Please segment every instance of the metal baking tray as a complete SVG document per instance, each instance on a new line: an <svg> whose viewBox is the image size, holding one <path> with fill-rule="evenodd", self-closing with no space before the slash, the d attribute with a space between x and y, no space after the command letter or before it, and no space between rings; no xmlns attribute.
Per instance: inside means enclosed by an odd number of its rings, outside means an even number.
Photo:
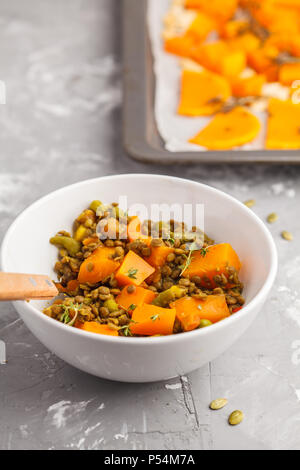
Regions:
<svg viewBox="0 0 300 470"><path fill-rule="evenodd" d="M274 151L263 150L259 151L244 150L238 151L176 152L169 152L164 147L164 143L158 132L155 120L154 111L155 78L153 70L153 59L147 25L147 0L123 0L123 48L124 82L123 133L123 141L125 149L131 157L142 162L166 164L183 163L223 163L238 164L245 163L300 164L300 150Z"/></svg>

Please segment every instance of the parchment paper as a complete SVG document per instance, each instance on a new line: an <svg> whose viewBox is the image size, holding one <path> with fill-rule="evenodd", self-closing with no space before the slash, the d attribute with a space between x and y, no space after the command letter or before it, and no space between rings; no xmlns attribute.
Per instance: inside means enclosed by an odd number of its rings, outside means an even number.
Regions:
<svg viewBox="0 0 300 470"><path fill-rule="evenodd" d="M168 10L170 4L170 0L148 0L148 25L154 60L154 70L156 78L155 105L155 116L159 132L165 143L165 148L171 152L190 151L205 151L208 149L192 144L188 143L188 140L199 132L210 121L210 117L199 117L194 118L181 116L177 114L177 110L180 94L180 82L181 72L180 59L164 51L162 35L163 27L163 19ZM235 151L248 150L259 150L264 148L266 116L266 112L259 112L251 109L251 112L257 116L262 124L262 129L258 137L253 142L242 147L238 147Z"/></svg>

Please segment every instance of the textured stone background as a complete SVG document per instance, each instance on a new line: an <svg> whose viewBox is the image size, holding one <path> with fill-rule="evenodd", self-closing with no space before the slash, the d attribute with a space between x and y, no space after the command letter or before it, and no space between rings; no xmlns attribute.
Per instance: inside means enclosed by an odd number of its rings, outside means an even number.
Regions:
<svg viewBox="0 0 300 470"><path fill-rule="evenodd" d="M123 153L121 139L122 74L120 34L121 0L65 0L39 1L0 0L0 78L7 84L7 105L0 105L0 241L11 222L25 207L48 192L67 184L99 175L133 172L164 173L194 179L224 190L243 201L250 198L258 200L254 211L264 219L274 209L280 216L280 222L271 227L280 254L280 269L277 281L267 304L257 320L240 341L218 360L185 378L149 385L130 385L107 382L87 375L67 365L49 352L29 333L10 304L0 305L0 336L7 344L8 364L0 366L0 449L156 449L300 449L300 305L299 192L300 168L263 166L232 167L222 166L155 167L134 162ZM241 408L246 414L246 421L239 428L229 428L226 421L229 410ZM230 399L229 408L218 413L208 411L209 400L224 395ZM295 238L293 243L284 242L279 236L282 229L293 231Z"/></svg>

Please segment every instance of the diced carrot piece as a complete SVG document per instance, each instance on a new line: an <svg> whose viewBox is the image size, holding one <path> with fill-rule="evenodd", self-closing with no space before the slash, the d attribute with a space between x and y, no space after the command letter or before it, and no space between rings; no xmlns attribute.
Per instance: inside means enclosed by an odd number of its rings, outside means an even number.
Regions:
<svg viewBox="0 0 300 470"><path fill-rule="evenodd" d="M295 104L291 101L282 101L274 98L269 101L269 114L266 143L266 148L271 150L290 149L300 149L300 134L299 130L300 116L300 104Z"/></svg>
<svg viewBox="0 0 300 470"><path fill-rule="evenodd" d="M97 322L86 322L82 323L76 322L75 327L81 329L81 330L93 333L111 336L118 336L118 331L110 328L106 325L102 325Z"/></svg>
<svg viewBox="0 0 300 470"><path fill-rule="evenodd" d="M203 12L199 12L195 19L187 30L186 35L191 37L195 42L201 42L206 39L209 34L216 29L216 22L209 16Z"/></svg>
<svg viewBox="0 0 300 470"><path fill-rule="evenodd" d="M155 268L159 268L163 266L166 262L168 255L174 252L174 248L165 246L160 246L158 247L152 247L152 249L150 257L145 258L145 259L149 264Z"/></svg>
<svg viewBox="0 0 300 470"><path fill-rule="evenodd" d="M230 97L231 93L229 82L223 77L208 71L198 72L190 70L184 70L182 76L181 99L178 111L179 114L189 116L198 116L214 114L224 103Z"/></svg>
<svg viewBox="0 0 300 470"><path fill-rule="evenodd" d="M122 264L116 274L115 277L118 282L120 286L132 284L138 287L146 279L152 274L154 273L155 269L151 266L142 258L132 251L129 251L125 257Z"/></svg>
<svg viewBox="0 0 300 470"><path fill-rule="evenodd" d="M225 295L212 295L203 300L199 300L189 297L185 297L176 301L172 305L172 307L176 308L176 315L181 324L184 331L191 331L198 328L202 319L208 320L213 323L217 323L225 318L230 316L230 314L226 301Z"/></svg>
<svg viewBox="0 0 300 470"><path fill-rule="evenodd" d="M112 255L116 252L114 248L103 247L99 247L83 262L80 268L78 279L79 283L88 283L95 284L102 281L113 273L119 268L120 264L119 262L112 259Z"/></svg>
<svg viewBox="0 0 300 470"><path fill-rule="evenodd" d="M139 335L147 336L160 335L171 335L173 331L176 314L176 309L167 309L159 307L152 305L147 305L143 305L138 307L133 311L132 318L133 323L130 326L132 334Z"/></svg>
<svg viewBox="0 0 300 470"><path fill-rule="evenodd" d="M260 96L261 96L263 87L266 82L266 77L262 74L256 74L252 76L247 78L237 78L232 80L232 87L233 95L237 97Z"/></svg>
<svg viewBox="0 0 300 470"><path fill-rule="evenodd" d="M214 276L224 274L227 278L228 276L226 269L228 267L234 267L238 273L241 268L241 263L237 254L231 246L231 245L227 243L219 244L208 247L205 255L202 250L193 252L192 259L190 265L183 275L185 277L191 278L194 276L199 276L202 280L202 285L209 287L216 287L216 284L214 280Z"/></svg>
<svg viewBox="0 0 300 470"><path fill-rule="evenodd" d="M134 306L136 307L145 304L149 304L155 299L156 295L153 291L140 287L136 287L135 291L131 293L128 292L128 286L125 286L120 295L116 298L116 302L123 308L127 310L129 307ZM134 311L134 308L130 309Z"/></svg>
<svg viewBox="0 0 300 470"><path fill-rule="evenodd" d="M137 216L132 219L128 225L128 237L131 242L132 242L136 240L141 240L146 244L149 246L151 243L151 237L144 235L141 231L141 223L140 219Z"/></svg>
<svg viewBox="0 0 300 470"><path fill-rule="evenodd" d="M192 143L206 148L210 150L225 150L244 145L254 140L260 132L261 126L258 118L250 113L245 109L241 107L238 107L227 113L220 113L215 116L206 127L201 130L196 136L188 141Z"/></svg>
<svg viewBox="0 0 300 470"><path fill-rule="evenodd" d="M279 79L280 83L286 86L291 86L295 81L300 79L300 63L291 63L289 64L285 64L280 67L279 75Z"/></svg>
<svg viewBox="0 0 300 470"><path fill-rule="evenodd" d="M173 54L183 57L192 57L195 49L196 48L196 44L192 37L191 36L183 35L185 36L180 36L172 38L166 39L165 44L165 50L170 53Z"/></svg>

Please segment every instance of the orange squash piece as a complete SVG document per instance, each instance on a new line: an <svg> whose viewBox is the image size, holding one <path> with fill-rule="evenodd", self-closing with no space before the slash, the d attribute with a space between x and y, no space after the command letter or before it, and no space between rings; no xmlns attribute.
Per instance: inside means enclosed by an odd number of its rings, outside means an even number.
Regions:
<svg viewBox="0 0 300 470"><path fill-rule="evenodd" d="M278 57L279 51L277 47L269 45L270 46L265 46L253 51L248 52L248 65L254 69L257 73L261 73L265 74L269 82L276 81L278 80L279 67L276 63L276 58Z"/></svg>
<svg viewBox="0 0 300 470"><path fill-rule="evenodd" d="M216 287L214 276L223 274L227 275L226 267L234 267L239 272L241 268L241 263L237 254L231 246L231 245L227 243L214 245L209 247L205 256L203 256L202 251L195 251L192 256L191 264L182 276L190 278L194 276L199 276L202 280L202 285L209 287Z"/></svg>
<svg viewBox="0 0 300 470"><path fill-rule="evenodd" d="M152 249L150 257L145 258L145 259L149 264L155 268L159 268L163 266L166 262L168 255L174 252L174 248L166 246L161 246L159 247L152 247Z"/></svg>
<svg viewBox="0 0 300 470"><path fill-rule="evenodd" d="M120 262L116 261L112 259L112 255L114 254L115 250L114 248L103 247L99 247L83 262L80 268L78 279L79 283L88 283L95 284L102 281L109 276L115 272L120 267Z"/></svg>
<svg viewBox="0 0 300 470"><path fill-rule="evenodd" d="M122 286L132 284L138 287L146 279L155 272L155 269L133 251L129 251L125 257L120 267L115 276L116 280L117 280L119 285Z"/></svg>
<svg viewBox="0 0 300 470"><path fill-rule="evenodd" d="M291 149L300 149L300 131L299 127L300 119L300 104L295 104L291 101L282 101L274 98L269 101L269 116L267 129L266 148L270 150Z"/></svg>
<svg viewBox="0 0 300 470"><path fill-rule="evenodd" d="M290 34L299 32L299 15L295 14L295 11L289 8L282 7L278 5L275 6L273 2L267 2L262 3L260 7L252 10L253 16L266 28L271 32L280 33L285 33Z"/></svg>
<svg viewBox="0 0 300 470"><path fill-rule="evenodd" d="M206 14L202 12L198 12L196 17L188 29L186 33L187 36L192 38L196 42L201 42L205 40L210 33L216 29L216 23L211 17Z"/></svg>
<svg viewBox="0 0 300 470"><path fill-rule="evenodd" d="M229 47L233 50L237 50L242 51L247 54L251 52L255 51L261 46L261 42L254 34L250 33L245 33L241 35L228 41L228 43Z"/></svg>
<svg viewBox="0 0 300 470"><path fill-rule="evenodd" d="M76 322L75 327L81 329L81 330L93 333L111 336L118 336L118 332L119 331L110 329L107 325L102 325L97 322L88 322L82 323Z"/></svg>
<svg viewBox="0 0 300 470"><path fill-rule="evenodd" d="M172 38L166 39L165 42L165 48L166 52L183 57L193 57L193 55L197 45L194 40L192 36L184 35L185 36L180 36Z"/></svg>
<svg viewBox="0 0 300 470"><path fill-rule="evenodd" d="M291 86L296 80L300 80L300 63L289 63L291 64L286 64L281 66L280 68L279 75L279 80L281 84L287 86Z"/></svg>
<svg viewBox="0 0 300 470"><path fill-rule="evenodd" d="M199 46L195 51L193 55L194 60L204 67L213 72L218 73L226 77L233 77L239 75L245 69L247 61L245 53L240 50L232 50L226 42L219 40L207 43L206 43Z"/></svg>
<svg viewBox="0 0 300 470"><path fill-rule="evenodd" d="M152 305L148 305L144 304L144 305L138 307L133 311L132 318L133 323L129 326L132 334L137 335L149 336L160 335L172 335L176 316L176 309L167 309L159 307Z"/></svg>
<svg viewBox="0 0 300 470"><path fill-rule="evenodd" d="M227 21L232 18L238 6L238 0L185 0L185 8L198 9L210 15L218 20L218 21L223 22Z"/></svg>
<svg viewBox="0 0 300 470"><path fill-rule="evenodd" d="M261 96L263 87L267 81L265 75L261 74L256 74L252 76L247 78L237 78L231 82L232 87L233 95L238 97Z"/></svg>
<svg viewBox="0 0 300 470"><path fill-rule="evenodd" d="M144 304L150 304L155 299L156 295L153 291L140 287L136 287L135 291L131 293L128 292L128 286L123 288L123 289L120 295L116 298L116 302L123 308L127 310L133 305L136 306L140 306Z"/></svg>
<svg viewBox="0 0 300 470"><path fill-rule="evenodd" d="M176 315L181 324L184 331L191 331L199 327L201 320L208 320L214 323L216 323L230 316L230 312L227 305L225 295L212 295L203 300L199 300L189 297L179 299L172 304L172 307L176 308Z"/></svg>
<svg viewBox="0 0 300 470"><path fill-rule="evenodd" d="M259 120L245 109L241 107L238 107L229 112L217 114L203 130L189 141L194 144L204 147L210 150L226 150L241 146L254 140L260 132L261 126Z"/></svg>
<svg viewBox="0 0 300 470"><path fill-rule="evenodd" d="M137 216L132 219L128 225L128 237L131 243L132 242L136 240L141 240L146 244L149 246L151 243L151 237L144 235L141 231L141 223L140 219Z"/></svg>
<svg viewBox="0 0 300 470"><path fill-rule="evenodd" d="M225 23L222 27L220 31L220 36L225 39L232 39L238 36L239 36L249 29L249 24L247 21L243 20L233 20Z"/></svg>
<svg viewBox="0 0 300 470"><path fill-rule="evenodd" d="M198 72L190 70L184 70L182 74L181 97L180 104L178 110L178 114L188 116L202 116L214 114L227 100L231 95L231 91L229 83L225 78L208 71Z"/></svg>

